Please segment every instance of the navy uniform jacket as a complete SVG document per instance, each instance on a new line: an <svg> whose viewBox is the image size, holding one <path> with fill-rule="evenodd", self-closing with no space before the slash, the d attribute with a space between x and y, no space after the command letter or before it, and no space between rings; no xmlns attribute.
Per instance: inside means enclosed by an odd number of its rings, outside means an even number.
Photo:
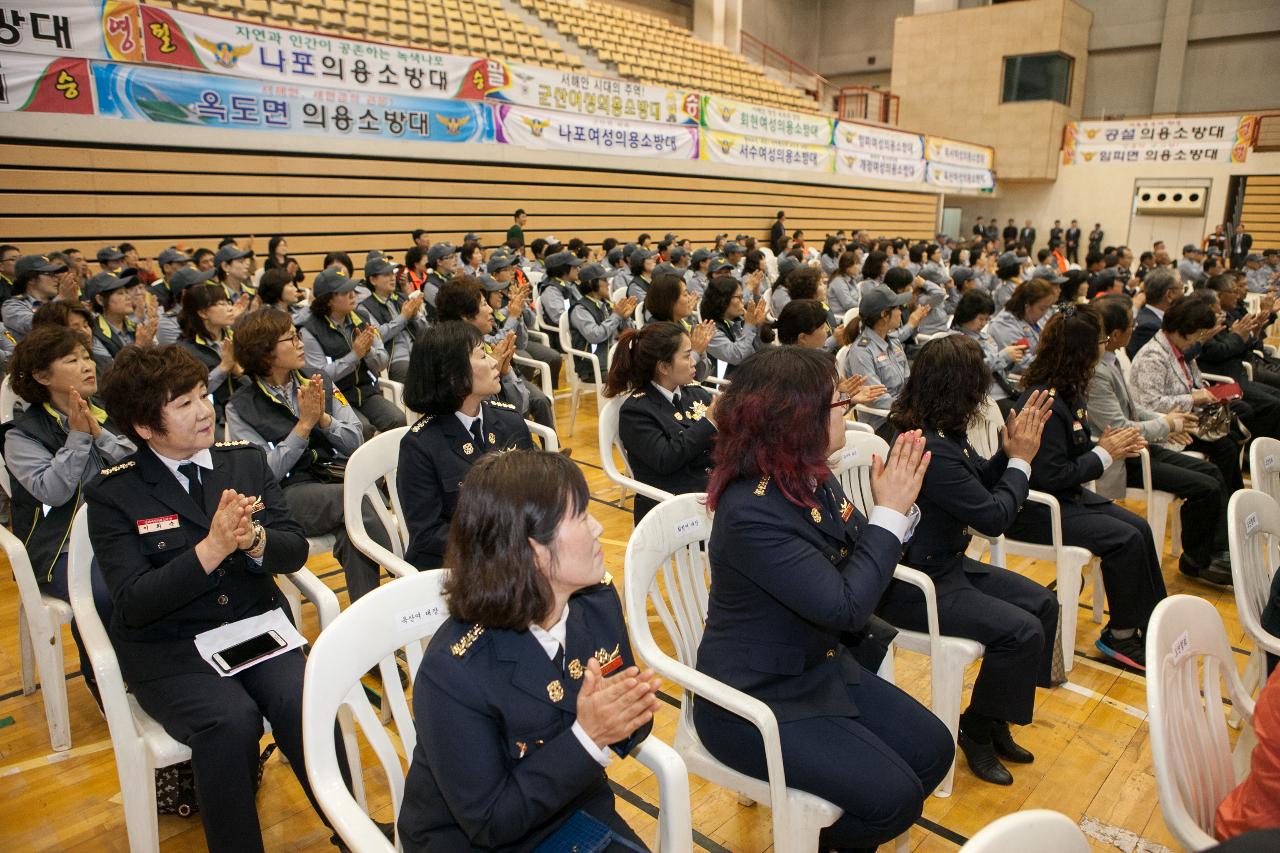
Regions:
<svg viewBox="0 0 1280 853"><path fill-rule="evenodd" d="M412 426L400 444L397 478L397 487L409 532L409 542L404 558L419 570L442 567L450 522L456 506L460 487L472 464L485 452L517 448L536 450L524 421L510 403L486 400L481 404L486 445L483 449L475 446L474 439L453 413L443 416L425 416Z"/></svg>
<svg viewBox="0 0 1280 853"><path fill-rule="evenodd" d="M398 826L405 851L529 851L579 809L634 839L617 812L604 769L570 730L576 719L576 701L586 663L592 656L604 662L615 656L623 662L607 666L611 673L635 665L619 600L612 584L602 583L578 592L570 599L563 670L553 662L529 630L493 629L449 618L433 636L414 685L416 744L407 778ZM651 722L611 748L624 757L650 733Z"/></svg>
<svg viewBox="0 0 1280 853"><path fill-rule="evenodd" d="M920 512L920 519L906 548L903 563L926 573L931 577L940 596L952 588L969 585L964 572L989 572L989 565L964 557L971 538L967 531L971 527L984 535L995 536L1004 534L1014 522L1028 493L1028 480L1020 471L1008 468L1008 459L1002 448L989 460L982 458L964 435L925 430L926 450L932 455L917 502Z"/></svg>
<svg viewBox="0 0 1280 853"><path fill-rule="evenodd" d="M673 494L705 491L712 464L711 451L716 429L703 414L712 402L712 394L696 382L680 388L681 404L678 410L653 383L631 393L622 405L619 418L619 436L635 479ZM633 517L637 523L656 504L652 499L636 494Z"/></svg>
<svg viewBox="0 0 1280 853"><path fill-rule="evenodd" d="M847 635L863 631L889 582L902 550L897 536L882 527L870 525L846 497L833 476L818 485L815 508L793 505L769 477L736 480L723 492L717 505L709 545L711 580L707 619L697 658L697 669L766 703L781 722L824 716L854 717L859 715L845 684L859 684L864 670L844 643Z"/></svg>
<svg viewBox="0 0 1280 853"><path fill-rule="evenodd" d="M156 454L145 447L118 465L108 468L86 490L90 539L115 607L109 632L126 682L135 683L182 673L208 673L213 670L197 653L192 637L208 629L273 610L283 604L272 575L292 573L305 564L309 549L302 527L290 516L284 497L261 449L242 441L215 444L211 450L214 470L200 470L205 505L200 508ZM230 488L246 496L259 496L265 508L254 517L268 532L261 566L238 550L207 575L196 557L195 546L208 535L210 520L224 490ZM142 523L163 520L167 529L140 531Z"/></svg>
<svg viewBox="0 0 1280 853"><path fill-rule="evenodd" d="M1050 417L1043 429L1040 448L1032 464L1031 488L1051 494L1060 501L1078 504L1105 504L1111 501L1083 488L1082 484L1097 479L1103 472L1102 460L1091 451L1095 445L1091 437L1087 408L1084 403L1069 400L1060 395L1055 395ZM1024 391L1015 408L1021 411L1034 390L1048 390L1043 386L1035 386ZM1026 511L1036 510L1048 517L1048 510L1039 504L1029 504Z"/></svg>
<svg viewBox="0 0 1280 853"><path fill-rule="evenodd" d="M1126 347L1126 352L1130 359L1134 358L1138 352L1162 327L1162 319L1150 308L1144 305L1137 313L1135 320L1135 326L1129 342Z"/></svg>

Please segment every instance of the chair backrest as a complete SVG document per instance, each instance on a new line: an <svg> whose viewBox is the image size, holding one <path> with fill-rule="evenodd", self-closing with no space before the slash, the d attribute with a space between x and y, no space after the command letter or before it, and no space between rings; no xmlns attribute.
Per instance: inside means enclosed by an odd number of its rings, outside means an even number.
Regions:
<svg viewBox="0 0 1280 853"><path fill-rule="evenodd" d="M344 520L348 535L357 549L395 575L403 576L417 572L404 559L408 538L406 526L398 520L404 518L396 484L396 476L400 443L411 427L401 427L378 434L358 447L348 460L343 483ZM375 541L364 528L362 501L367 497L393 546L391 552ZM393 511L388 512L379 486L381 482L390 496Z"/></svg>
<svg viewBox="0 0 1280 853"><path fill-rule="evenodd" d="M874 506L870 484L873 455L878 455L882 461L887 459L889 446L883 439L873 433L850 429L845 432L845 446L827 461L832 471L840 482L845 494L863 515L867 515Z"/></svg>
<svg viewBox="0 0 1280 853"><path fill-rule="evenodd" d="M1131 361L1126 348L1120 348L1115 351L1118 364L1121 370L1123 377L1127 383L1130 375Z"/></svg>
<svg viewBox="0 0 1280 853"><path fill-rule="evenodd" d="M559 452L560 446L558 435L554 429L535 422L526 420L526 426L530 430L531 436L541 443L543 450L550 452Z"/></svg>
<svg viewBox="0 0 1280 853"><path fill-rule="evenodd" d="M1253 488L1261 491L1280 502L1280 440L1270 437L1258 436L1253 438L1249 449L1250 475Z"/></svg>
<svg viewBox="0 0 1280 853"><path fill-rule="evenodd" d="M1004 853L1033 850L1037 853L1088 853L1090 847L1085 836L1073 821L1062 813L1044 809L1031 809L1006 815L985 826L960 848L960 853Z"/></svg>
<svg viewBox="0 0 1280 853"><path fill-rule="evenodd" d="M990 458L1000 449L1000 430L1003 425L1003 418L996 402L991 397L986 397L980 407L977 419L970 427L968 431L968 438L973 447L985 458Z"/></svg>
<svg viewBox="0 0 1280 853"><path fill-rule="evenodd" d="M836 363L839 375L843 379L847 379L846 371L847 361L846 361L851 345L847 344L842 346L837 350L836 359ZM855 311L858 309L850 309Z"/></svg>
<svg viewBox="0 0 1280 853"><path fill-rule="evenodd" d="M625 474L629 479L633 476L626 451L619 438L619 428L620 410L627 396L623 394L605 400L604 404L599 408L598 425L598 445L602 464L607 476L616 481L618 475ZM622 460L622 470L618 467L616 459L611 451L615 449Z"/></svg>
<svg viewBox="0 0 1280 853"><path fill-rule="evenodd" d="M6 373L0 383L0 423L6 423L13 420L17 401L17 396L13 389L9 375Z"/></svg>
<svg viewBox="0 0 1280 853"><path fill-rule="evenodd" d="M1151 748L1162 814L1168 828L1184 847L1198 851L1214 844L1213 825L1216 808L1237 783L1227 731L1220 680L1224 680L1233 706L1246 721L1252 718L1254 704L1241 680L1223 624L1213 604L1197 596L1175 595L1160 601L1151 616L1146 637L1147 693Z"/></svg>
<svg viewBox="0 0 1280 853"><path fill-rule="evenodd" d="M627 285L622 285L613 289L610 294L610 300L615 303L622 301L627 295Z"/></svg>
<svg viewBox="0 0 1280 853"><path fill-rule="evenodd" d="M573 348L570 321L570 314L573 306L571 302L566 301L558 321L558 333L561 347L563 351L567 353Z"/></svg>
<svg viewBox="0 0 1280 853"><path fill-rule="evenodd" d="M1269 598L1272 579L1280 554L1280 503L1272 496L1254 489L1244 489L1232 495L1228 508L1228 529L1234 593L1238 621L1255 643L1265 647L1274 654L1280 654L1280 638L1270 634L1262 627L1261 614ZM1252 471L1255 482L1259 475L1256 466Z"/></svg>
<svg viewBox="0 0 1280 853"><path fill-rule="evenodd" d="M364 851L393 849L343 784L335 749L334 724L342 707L350 711L383 769L391 794L393 814L397 818L404 794L405 770L390 736L368 699L360 678L376 664L384 684L399 684L394 652L404 651L411 680L416 677L427 642L449 615L441 590L448 570L439 569L394 579L355 601L321 632L308 657L303 690L303 735L309 781L317 799L336 831L354 849ZM402 690L384 691L404 756L411 757L416 746L416 732L410 707Z"/></svg>
<svg viewBox="0 0 1280 853"><path fill-rule="evenodd" d="M52 624L49 613L43 603L39 586L23 543L6 527L0 524L0 547L6 555L18 586L21 605L36 636L51 636L60 629L60 625Z"/></svg>

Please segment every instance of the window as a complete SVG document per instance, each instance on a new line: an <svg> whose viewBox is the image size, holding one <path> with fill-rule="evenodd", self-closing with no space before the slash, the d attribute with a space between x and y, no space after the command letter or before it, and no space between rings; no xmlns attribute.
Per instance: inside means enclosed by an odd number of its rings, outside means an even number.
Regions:
<svg viewBox="0 0 1280 853"><path fill-rule="evenodd" d="M1050 100L1070 104L1070 91L1074 58L1061 53L1044 53L1004 57L1004 64L1002 102Z"/></svg>

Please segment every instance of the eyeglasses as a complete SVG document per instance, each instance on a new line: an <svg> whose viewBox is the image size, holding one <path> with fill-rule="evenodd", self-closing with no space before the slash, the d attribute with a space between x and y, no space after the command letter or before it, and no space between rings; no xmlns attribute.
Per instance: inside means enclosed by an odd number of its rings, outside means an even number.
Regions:
<svg viewBox="0 0 1280 853"><path fill-rule="evenodd" d="M302 340L299 333L295 330L291 335L278 339L277 343L301 343Z"/></svg>
<svg viewBox="0 0 1280 853"><path fill-rule="evenodd" d="M828 405L830 409L835 409L843 407L844 412L846 413L854 406L854 401L850 398L842 398Z"/></svg>

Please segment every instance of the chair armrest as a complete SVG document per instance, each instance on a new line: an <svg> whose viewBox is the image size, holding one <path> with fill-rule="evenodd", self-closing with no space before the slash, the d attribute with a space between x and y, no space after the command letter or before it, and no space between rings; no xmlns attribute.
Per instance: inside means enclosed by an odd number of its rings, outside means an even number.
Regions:
<svg viewBox="0 0 1280 853"><path fill-rule="evenodd" d="M580 357L588 360L592 368L594 379L594 384L598 387L602 387L603 383L600 371L600 365L598 357L592 353L584 350L568 347L567 355ZM572 369L576 369L575 365Z"/></svg>
<svg viewBox="0 0 1280 853"><path fill-rule="evenodd" d="M882 409L866 404L857 403L854 407L855 413L870 415L882 419L887 418L890 411L889 409Z"/></svg>
<svg viewBox="0 0 1280 853"><path fill-rule="evenodd" d="M618 485L636 492L660 503L673 497L673 494L644 483L629 476L624 473L614 465L611 470L607 467L606 472L610 479Z"/></svg>
<svg viewBox="0 0 1280 853"><path fill-rule="evenodd" d="M1059 551L1063 548L1062 531L1061 508L1057 499L1049 494L1035 490L1029 490L1027 500L1048 507L1051 517L1051 539L1053 548Z"/></svg>
<svg viewBox="0 0 1280 853"><path fill-rule="evenodd" d="M529 337L545 346L550 346L550 340L549 335L542 331L534 329L527 329L526 331Z"/></svg>
<svg viewBox="0 0 1280 853"><path fill-rule="evenodd" d="M659 808L658 849L664 851L676 851L688 849L692 835L691 804L687 766L674 748L652 734L633 750L631 756L654 773L658 780L659 790Z"/></svg>
<svg viewBox="0 0 1280 853"><path fill-rule="evenodd" d="M532 434L542 439L544 450L550 452L558 452L560 448L557 433L552 429L536 422L526 421L526 426Z"/></svg>
<svg viewBox="0 0 1280 853"><path fill-rule="evenodd" d="M362 502L364 494L344 484L343 494L344 522L348 537L353 545L363 554L378 563L396 577L408 577L418 574L417 569L405 560L372 539L364 529Z"/></svg>
<svg viewBox="0 0 1280 853"><path fill-rule="evenodd" d="M931 659L935 661L941 660L941 636L938 617L935 585L928 575L918 570L899 565L894 568L894 579L916 586L922 592L925 601L927 630L929 637Z"/></svg>
<svg viewBox="0 0 1280 853"><path fill-rule="evenodd" d="M340 606L336 594L305 566L292 573L277 576L280 581L294 586L302 595L313 603L317 608L321 630L328 626L339 614Z"/></svg>
<svg viewBox="0 0 1280 853"><path fill-rule="evenodd" d="M514 355L512 359L513 363L538 370L538 377L540 388L544 394L550 399L554 398L553 388L551 383L550 368L548 364L544 362L518 355Z"/></svg>
<svg viewBox="0 0 1280 853"><path fill-rule="evenodd" d="M1225 375L1201 372L1201 376L1206 382L1226 384L1234 382L1236 381L1230 377Z"/></svg>

